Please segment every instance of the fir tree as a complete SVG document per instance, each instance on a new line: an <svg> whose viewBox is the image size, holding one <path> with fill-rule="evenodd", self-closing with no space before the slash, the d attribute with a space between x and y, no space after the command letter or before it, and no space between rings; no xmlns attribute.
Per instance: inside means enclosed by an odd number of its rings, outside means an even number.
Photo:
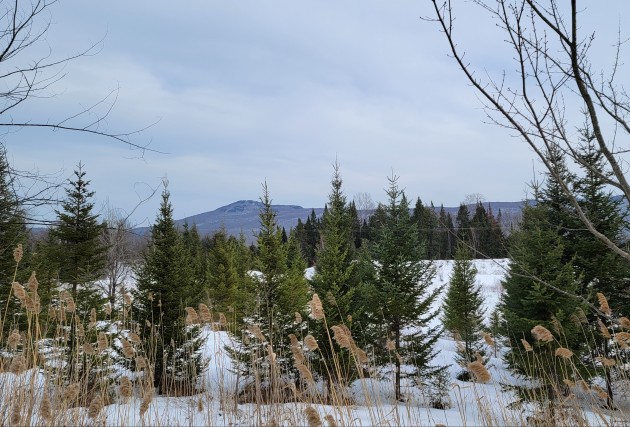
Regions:
<svg viewBox="0 0 630 427"><path fill-rule="evenodd" d="M201 345L198 327L187 327L184 318L184 309L188 303L193 303L191 292L193 283L182 239L176 228L169 193L165 185L159 211L156 221L151 228L151 237L144 257L144 261L137 272L137 285L135 313L139 328L143 329L144 348L149 359L154 363L152 383L159 394L169 393L176 387L187 386L186 392L195 392L195 379L202 373L204 364L198 351Z"/></svg>
<svg viewBox="0 0 630 427"><path fill-rule="evenodd" d="M443 322L444 328L451 332L458 343L458 363L463 366L476 360L478 354L482 356L485 354L481 340L481 332L483 328L483 316L485 312L480 287L475 284L477 270L471 261L471 257L468 248L461 244L457 248L452 275L450 277L448 289L443 304ZM469 380L469 374L466 370L458 375L458 379Z"/></svg>
<svg viewBox="0 0 630 427"><path fill-rule="evenodd" d="M409 215L409 204L403 191L398 188L397 177L389 177L388 203L385 209L385 221L376 240L372 246L374 272L371 293L372 300L370 306L379 308L373 315L374 322L379 330L383 347L374 349L376 353L381 355L381 360L393 360L395 365L395 395L397 400L401 400L401 380L403 376L402 365L410 365L404 375L414 378L417 382L421 383L443 368L431 365L436 353L433 347L441 332L440 327L428 325L439 313L431 308L442 288L428 290L435 272L431 262L422 261L422 251L419 245L417 229ZM403 334L403 330L410 328L416 332L410 334ZM394 350L399 357L394 356Z"/></svg>

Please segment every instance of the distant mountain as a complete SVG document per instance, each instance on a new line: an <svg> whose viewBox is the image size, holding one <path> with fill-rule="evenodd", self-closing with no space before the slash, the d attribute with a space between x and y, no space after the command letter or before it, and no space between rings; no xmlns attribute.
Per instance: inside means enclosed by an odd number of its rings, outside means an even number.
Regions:
<svg viewBox="0 0 630 427"><path fill-rule="evenodd" d="M231 235L238 235L242 232L249 243L253 242L259 229L259 212L263 205L260 201L246 200L241 200L211 211L176 220L176 224L182 226L185 222L190 225L195 224L201 235L210 235L223 228ZM276 211L278 223L281 227L285 227L287 231L296 226L299 218L305 222L313 210L319 218L323 212L324 208L306 208L295 205L273 205L273 209ZM483 205L490 205L495 216L501 209L504 225L509 227L509 223L518 221L524 202L490 202ZM446 211L451 213L454 219L459 207L445 207ZM143 233L149 231L146 226L136 231ZM474 206L470 206L471 215L474 212ZM435 210L440 210L438 205Z"/></svg>
<svg viewBox="0 0 630 427"><path fill-rule="evenodd" d="M212 234L223 228L231 235L239 235L242 231L249 242L254 241L254 236L259 228L259 213L263 205L261 202L250 200L241 200L219 208L213 211L203 213L184 218L176 221L176 225L183 225L184 223L195 224L198 230L201 235ZM304 208L300 206L292 205L273 205L273 208L277 214L277 220L279 225L286 228L287 232L296 225L299 219L305 221L311 214L313 208ZM314 208L316 215L319 216L323 213L323 208Z"/></svg>

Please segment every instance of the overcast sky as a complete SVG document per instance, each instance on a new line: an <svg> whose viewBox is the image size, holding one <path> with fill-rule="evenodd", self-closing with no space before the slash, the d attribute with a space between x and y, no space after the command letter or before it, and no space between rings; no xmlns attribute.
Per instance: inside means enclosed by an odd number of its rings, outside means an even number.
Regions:
<svg viewBox="0 0 630 427"><path fill-rule="evenodd" d="M419 19L432 13L430 0L401 1L363 0L351 1L252 1L60 0L42 19L52 21L45 41L32 52L51 52L52 59L74 54L102 40L97 53L71 62L63 71L65 77L51 88L52 98L30 100L14 116L53 121L73 114L118 90L116 104L101 128L112 132L136 130L155 123L132 140L164 154L138 151L112 140L58 132L22 130L2 137L14 166L68 177L79 160L84 163L100 211L106 202L129 213L167 176L176 219L208 211L241 199L259 199L262 182L266 180L274 203L321 207L327 202L334 159L339 162L347 196L368 192L375 201L384 201L388 176L395 172L409 197L454 207L470 193L482 193L487 201L517 201L525 197L527 184L540 167L524 144L504 130L484 123L485 115L476 96L447 54L447 44L436 24ZM504 43L492 34L495 25L465 2L457 23L468 59L490 73L511 67L510 56L500 55ZM584 11L585 27L606 31L601 37L610 45L629 8L627 1L616 0L609 7ZM131 219L144 224L154 221L159 203L158 195L136 209Z"/></svg>

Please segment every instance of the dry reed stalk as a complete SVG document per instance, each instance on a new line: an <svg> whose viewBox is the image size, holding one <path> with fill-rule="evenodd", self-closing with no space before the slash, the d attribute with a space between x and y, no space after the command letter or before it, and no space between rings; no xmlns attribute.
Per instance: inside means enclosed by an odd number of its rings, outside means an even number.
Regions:
<svg viewBox="0 0 630 427"><path fill-rule="evenodd" d="M135 356L135 351L132 345L126 339L122 338L121 337L122 350L123 354L126 358L131 359Z"/></svg>
<svg viewBox="0 0 630 427"><path fill-rule="evenodd" d="M96 313L96 309L94 308L92 308L90 312L89 324L88 327L90 328L94 328L96 325L97 316Z"/></svg>
<svg viewBox="0 0 630 427"><path fill-rule="evenodd" d="M481 334L484 341L487 345L491 347L495 347L495 342L490 333L482 332Z"/></svg>
<svg viewBox="0 0 630 427"><path fill-rule="evenodd" d="M295 322L299 324L302 323L303 320L301 315L300 313L296 311L294 314L295 316Z"/></svg>
<svg viewBox="0 0 630 427"><path fill-rule="evenodd" d="M26 360L23 354L19 354L19 355L13 357L9 368L9 371L14 374L20 374L26 371Z"/></svg>
<svg viewBox="0 0 630 427"><path fill-rule="evenodd" d="M131 342L136 344L141 343L141 339L139 335L133 332L128 333L128 337Z"/></svg>
<svg viewBox="0 0 630 427"><path fill-rule="evenodd" d="M137 369L144 369L147 367L147 363L146 358L142 356L139 356L135 358L135 364Z"/></svg>
<svg viewBox="0 0 630 427"><path fill-rule="evenodd" d="M276 362L276 354L273 350L272 346L269 343L266 348L267 350L268 359L272 364Z"/></svg>
<svg viewBox="0 0 630 427"><path fill-rule="evenodd" d="M299 372L302 379L307 382L314 384L314 379L311 372L306 365L305 365L301 363L296 363L295 365Z"/></svg>
<svg viewBox="0 0 630 427"><path fill-rule="evenodd" d="M263 334L258 325L257 325L252 324L248 325L247 330L252 334L259 340L262 342L266 342L267 341Z"/></svg>
<svg viewBox="0 0 630 427"><path fill-rule="evenodd" d="M27 289L31 292L36 293L38 289L38 282L36 277L36 273L37 272L33 271L30 276L27 282Z"/></svg>
<svg viewBox="0 0 630 427"><path fill-rule="evenodd" d="M109 302L105 305L104 310L104 311L107 316L111 315L112 311L112 307L110 303Z"/></svg>
<svg viewBox="0 0 630 427"><path fill-rule="evenodd" d="M576 307L575 313L579 320L581 324L586 324L588 323L588 319L585 313L582 309L583 308L578 307L577 309Z"/></svg>
<svg viewBox="0 0 630 427"><path fill-rule="evenodd" d="M328 427L337 427L337 423L335 419L332 415L329 414L324 417L328 425Z"/></svg>
<svg viewBox="0 0 630 427"><path fill-rule="evenodd" d="M126 376L122 376L120 380L119 391L121 396L126 399L130 397L131 397L133 389L132 383L130 379Z"/></svg>
<svg viewBox="0 0 630 427"><path fill-rule="evenodd" d="M530 352L533 351L533 348L527 340L523 339L521 339L521 342L526 352Z"/></svg>
<svg viewBox="0 0 630 427"><path fill-rule="evenodd" d="M575 387L575 382L570 379L566 378L564 380L563 378L563 383L567 385L569 387Z"/></svg>
<svg viewBox="0 0 630 427"><path fill-rule="evenodd" d="M616 361L613 359L612 359L605 357L598 357L597 359L601 362L603 366L607 367L611 367L616 365Z"/></svg>
<svg viewBox="0 0 630 427"><path fill-rule="evenodd" d="M533 337L539 341L546 342L550 342L554 340L553 336L549 330L543 326L541 325L536 325L531 331Z"/></svg>
<svg viewBox="0 0 630 427"><path fill-rule="evenodd" d="M15 401L11 409L10 424L13 426L18 426L22 425L21 409L21 405L19 401Z"/></svg>
<svg viewBox="0 0 630 427"><path fill-rule="evenodd" d="M470 362L467 366L468 370L472 372L475 377L477 382L482 383L487 383L491 378L490 374L486 368L482 363L478 361Z"/></svg>
<svg viewBox="0 0 630 427"><path fill-rule="evenodd" d="M40 407L39 412L40 417L49 422L52 420L52 408L48 393L44 392L42 400Z"/></svg>
<svg viewBox="0 0 630 427"><path fill-rule="evenodd" d="M318 348L318 344L316 340L313 336L309 334L304 338L304 342L308 350L313 351L317 350Z"/></svg>
<svg viewBox="0 0 630 427"><path fill-rule="evenodd" d="M78 383L72 383L64 390L63 395L63 399L67 402L71 402L75 400L78 396L80 391L80 384Z"/></svg>
<svg viewBox="0 0 630 427"><path fill-rule="evenodd" d="M626 317L620 317L619 320L619 325L622 329L629 330L630 330L630 319L629 319Z"/></svg>
<svg viewBox="0 0 630 427"><path fill-rule="evenodd" d="M84 343L82 347L84 353L88 355L93 355L96 353L92 344L90 343Z"/></svg>
<svg viewBox="0 0 630 427"><path fill-rule="evenodd" d="M23 286L18 282L13 282L12 285L12 289L15 296L22 302L25 300L26 296L26 292Z"/></svg>
<svg viewBox="0 0 630 427"><path fill-rule="evenodd" d="M132 306L132 299L130 294L126 292L123 295L123 299L124 305L130 306L131 304Z"/></svg>
<svg viewBox="0 0 630 427"><path fill-rule="evenodd" d="M146 393L145 396L142 401L140 407L140 415L141 417L145 414L149 407L152 401L152 394L150 393Z"/></svg>
<svg viewBox="0 0 630 427"><path fill-rule="evenodd" d="M212 321L212 316L209 309L207 305L202 303L198 304L199 313L200 317L203 322L208 323Z"/></svg>
<svg viewBox="0 0 630 427"><path fill-rule="evenodd" d="M311 314L310 312L310 317L316 320L323 320L325 316L322 304L320 299L317 294L313 294L311 301L309 303Z"/></svg>
<svg viewBox="0 0 630 427"><path fill-rule="evenodd" d="M186 307L185 310L187 314L186 318L185 319L185 323L188 325L196 324L199 323L199 317L195 309L191 307Z"/></svg>
<svg viewBox="0 0 630 427"><path fill-rule="evenodd" d="M607 315L611 315L611 310L609 306L608 302L604 294L600 293L596 294L599 303L600 305L600 311Z"/></svg>
<svg viewBox="0 0 630 427"><path fill-rule="evenodd" d="M581 389L583 391L589 391L590 389L589 385L583 380L579 380L578 379L577 384Z"/></svg>
<svg viewBox="0 0 630 427"><path fill-rule="evenodd" d="M17 247L13 250L13 256L16 263L19 263L21 260L23 256L23 248L21 243L18 243Z"/></svg>
<svg viewBox="0 0 630 427"><path fill-rule="evenodd" d="M394 341L390 339L387 339L385 346L385 348L389 351L394 351L396 350L396 346Z"/></svg>
<svg viewBox="0 0 630 427"><path fill-rule="evenodd" d="M19 344L21 340L21 336L18 330L14 330L9 336L7 342L9 347L13 350L15 350Z"/></svg>
<svg viewBox="0 0 630 427"><path fill-rule="evenodd" d="M222 327L226 328L228 326L228 322L226 317L224 313L220 312L219 315L219 323Z"/></svg>
<svg viewBox="0 0 630 427"><path fill-rule="evenodd" d="M309 427L322 427L323 425L320 417L318 412L311 406L309 406L304 409L307 418L307 422Z"/></svg>
<svg viewBox="0 0 630 427"><path fill-rule="evenodd" d="M203 401L201 397L197 400L197 411L201 413L204 409Z"/></svg>
<svg viewBox="0 0 630 427"><path fill-rule="evenodd" d="M97 340L97 351L100 352L104 351L108 346L108 342L106 334L103 332L99 332Z"/></svg>
<svg viewBox="0 0 630 427"><path fill-rule="evenodd" d="M343 348L351 349L353 344L352 339L346 332L344 328L340 325L335 325L331 327L333 331L334 336L333 337L339 346Z"/></svg>
<svg viewBox="0 0 630 427"><path fill-rule="evenodd" d="M598 324L600 331L600 332L604 338L609 339L613 338L612 337L608 329L604 323L599 319L598 320Z"/></svg>
<svg viewBox="0 0 630 427"><path fill-rule="evenodd" d="M75 315L76 333L79 338L83 338L85 336L85 332L84 327L82 323L80 323L80 320L77 315L76 317Z"/></svg>
<svg viewBox="0 0 630 427"><path fill-rule="evenodd" d="M557 335L560 336L562 332L562 326L558 320L555 316L552 316L551 323L552 328Z"/></svg>
<svg viewBox="0 0 630 427"><path fill-rule="evenodd" d="M90 403L88 410L88 417L92 419L98 417L104 406L103 400L100 394L96 394L95 396Z"/></svg>
<svg viewBox="0 0 630 427"><path fill-rule="evenodd" d="M560 357L564 359L569 359L573 356L573 352L567 348L562 347L558 347L555 351L555 356Z"/></svg>
<svg viewBox="0 0 630 427"><path fill-rule="evenodd" d="M620 343L621 342L623 342L630 343L630 333L621 331L623 332L617 332L615 335L615 340Z"/></svg>

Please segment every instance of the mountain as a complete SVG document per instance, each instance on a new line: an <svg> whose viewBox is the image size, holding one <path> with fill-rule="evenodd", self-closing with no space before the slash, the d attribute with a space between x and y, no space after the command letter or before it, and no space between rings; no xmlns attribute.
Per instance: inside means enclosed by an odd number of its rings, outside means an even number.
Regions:
<svg viewBox="0 0 630 427"><path fill-rule="evenodd" d="M241 200L219 208L215 210L187 217L176 221L177 225L183 225L184 223L195 224L198 230L201 235L212 234L224 227L229 235L238 235L243 232L248 242L253 242L255 233L259 230L259 213L263 205L261 202L250 200ZM318 217L323 213L323 208L304 208L300 206L292 205L273 205L273 208L277 214L277 220L279 225L286 228L287 232L296 225L299 218L305 222L310 215L313 209Z"/></svg>
<svg viewBox="0 0 630 427"><path fill-rule="evenodd" d="M176 220L177 225L182 226L185 222L190 225L195 224L201 235L210 235L223 228L231 235L238 235L242 232L249 243L253 242L259 226L259 212L262 207L262 202L249 200L241 200L211 211ZM305 222L313 210L319 218L323 212L324 208L306 208L295 205L272 205L277 214L278 224L288 231L297 224L299 218ZM515 226L520 216L520 212L523 206L524 202L489 202L495 215L501 210L504 224L508 229L512 222ZM458 207L445 207L445 210L455 217ZM146 226L136 231L143 233L149 231ZM440 210L438 205L435 210ZM473 211L475 206L470 206ZM487 206L488 202L483 204Z"/></svg>

